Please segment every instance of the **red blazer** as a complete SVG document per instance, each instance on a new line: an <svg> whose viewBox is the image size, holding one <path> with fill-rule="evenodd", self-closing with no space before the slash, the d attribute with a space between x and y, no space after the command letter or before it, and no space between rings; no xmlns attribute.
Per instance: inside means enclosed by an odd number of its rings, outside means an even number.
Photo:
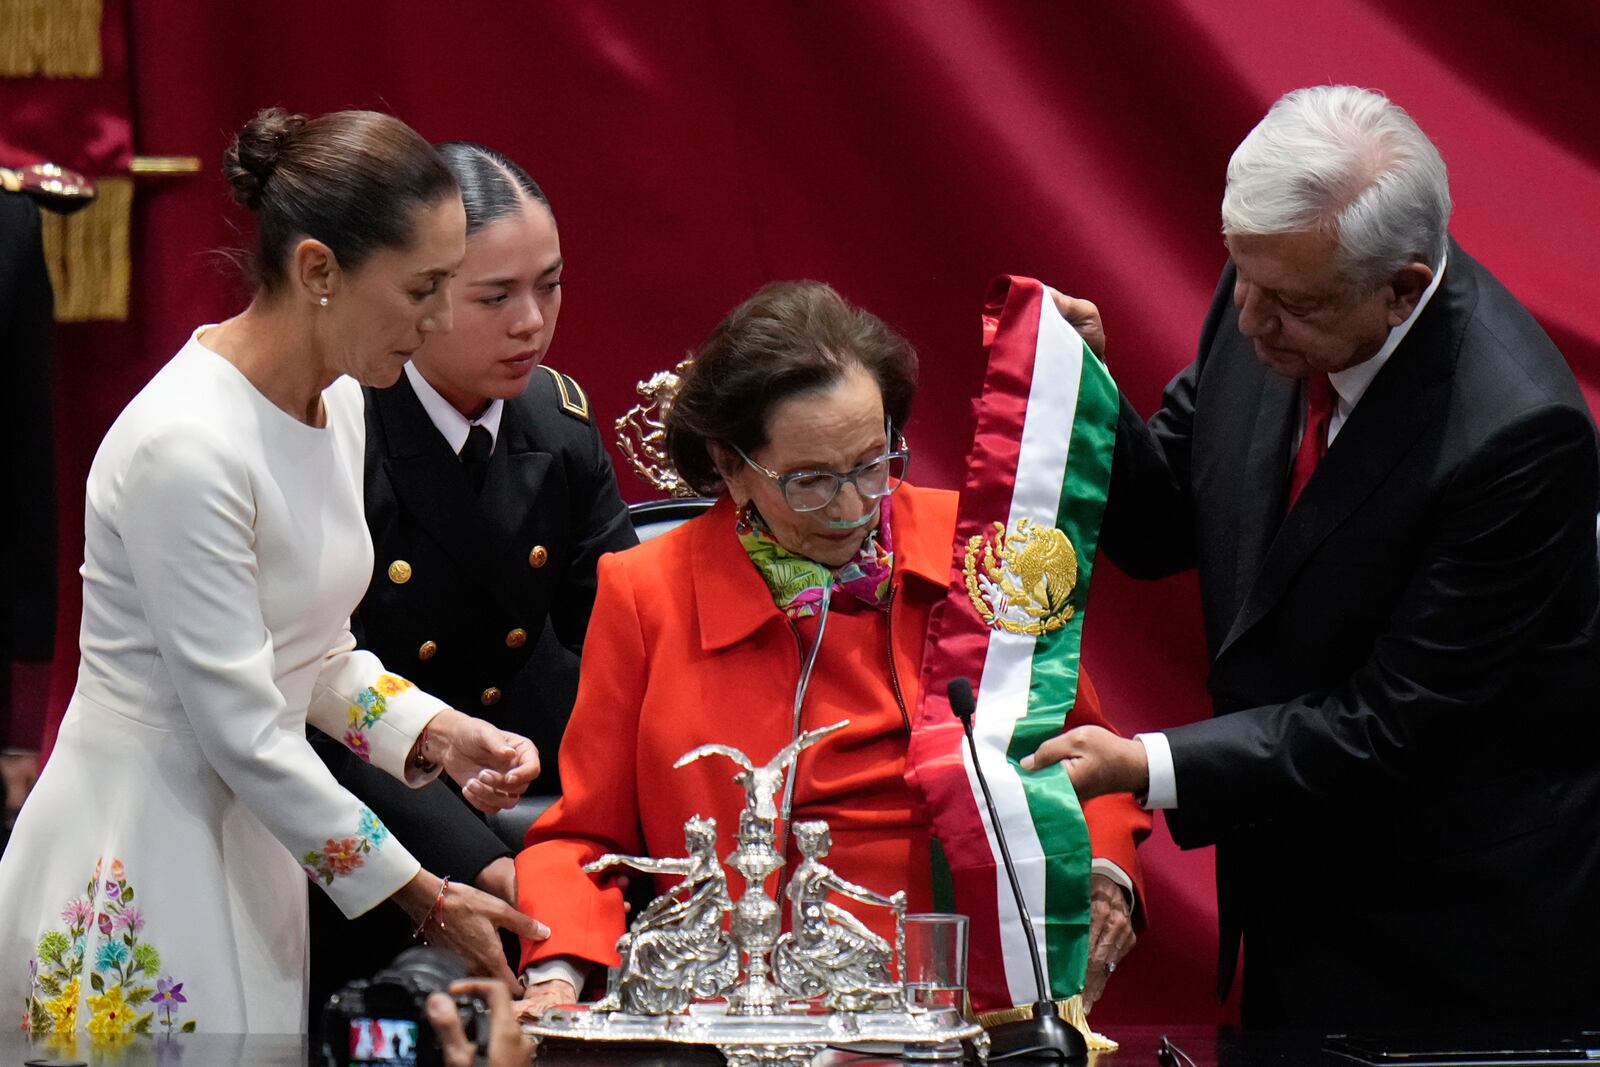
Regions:
<svg viewBox="0 0 1600 1067"><path fill-rule="evenodd" d="M671 765L689 749L705 743L728 743L762 764L791 739L791 708L803 654L815 637L815 618L793 626L779 610L735 534L735 507L725 498L706 514L642 546L601 559L596 605L586 639L577 702L560 751L564 795L531 829L517 863L520 908L551 927L548 941L524 945L523 965L558 954L613 966L615 942L625 929L621 892L601 887L580 867L606 852L659 856L684 855L683 822L694 814L717 818L720 855L731 850L744 792L730 780L737 767L722 757L705 758L677 771ZM828 861L843 877L886 893L906 887L912 910L928 910L932 902L928 879L929 820L903 779L907 732L889 677L890 649L907 713L915 715L929 611L946 593L956 516L957 494L907 486L893 497L894 571L890 612L853 607L836 597L802 713L806 730L849 717L850 725L803 753L797 766L793 818L827 818L835 841ZM1150 830L1150 817L1125 795L1095 799L1084 806L1095 856L1112 860L1130 875L1143 896L1136 846ZM1104 723L1094 690L1084 675L1073 724ZM859 908L862 919L875 926L888 919ZM744 887L734 872L729 885L736 899Z"/></svg>

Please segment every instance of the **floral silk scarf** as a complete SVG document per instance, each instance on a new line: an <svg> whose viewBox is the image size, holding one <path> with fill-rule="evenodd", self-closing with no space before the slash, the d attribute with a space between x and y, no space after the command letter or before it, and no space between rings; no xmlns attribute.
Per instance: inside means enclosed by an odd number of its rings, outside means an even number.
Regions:
<svg viewBox="0 0 1600 1067"><path fill-rule="evenodd" d="M887 609L893 565L889 496L880 499L880 513L877 528L867 537L854 558L836 569L790 552L774 539L753 503L740 510L736 528L739 539L771 593L777 607L793 620L816 615L827 586L846 592L868 606Z"/></svg>

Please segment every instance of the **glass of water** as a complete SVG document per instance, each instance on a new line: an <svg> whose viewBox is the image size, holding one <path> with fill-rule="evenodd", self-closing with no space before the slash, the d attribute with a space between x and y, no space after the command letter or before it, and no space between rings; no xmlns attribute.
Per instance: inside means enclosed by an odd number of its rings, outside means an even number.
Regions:
<svg viewBox="0 0 1600 1067"><path fill-rule="evenodd" d="M902 962L902 976L908 1007L913 1011L948 1009L962 1010L967 976L968 916L949 913L914 913L904 916L905 947Z"/></svg>

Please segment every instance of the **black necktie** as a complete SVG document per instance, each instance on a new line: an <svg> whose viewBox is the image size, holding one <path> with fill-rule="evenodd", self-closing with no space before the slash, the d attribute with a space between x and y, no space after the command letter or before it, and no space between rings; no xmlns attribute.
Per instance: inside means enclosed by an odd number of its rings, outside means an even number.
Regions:
<svg viewBox="0 0 1600 1067"><path fill-rule="evenodd" d="M473 424L470 429L465 443L460 452L460 457L468 483L474 494L480 493L484 482L494 442L488 430L483 425Z"/></svg>

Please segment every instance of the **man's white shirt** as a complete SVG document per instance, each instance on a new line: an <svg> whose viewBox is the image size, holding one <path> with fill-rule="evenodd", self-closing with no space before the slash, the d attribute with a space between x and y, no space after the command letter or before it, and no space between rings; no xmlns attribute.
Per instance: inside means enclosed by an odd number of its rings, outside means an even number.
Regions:
<svg viewBox="0 0 1600 1067"><path fill-rule="evenodd" d="M1328 442L1330 446L1373 381L1403 340L1438 288L1447 265L1447 254L1441 258L1430 282L1410 315L1400 324L1392 328L1383 345L1373 357L1345 370L1327 375L1336 395L1335 409L1329 421ZM1164 732L1138 733L1134 737L1144 745L1148 764L1149 784L1143 804L1148 810L1178 808L1177 786L1170 744ZM1305 429L1306 411L1302 403L1298 429L1290 449L1291 463Z"/></svg>

